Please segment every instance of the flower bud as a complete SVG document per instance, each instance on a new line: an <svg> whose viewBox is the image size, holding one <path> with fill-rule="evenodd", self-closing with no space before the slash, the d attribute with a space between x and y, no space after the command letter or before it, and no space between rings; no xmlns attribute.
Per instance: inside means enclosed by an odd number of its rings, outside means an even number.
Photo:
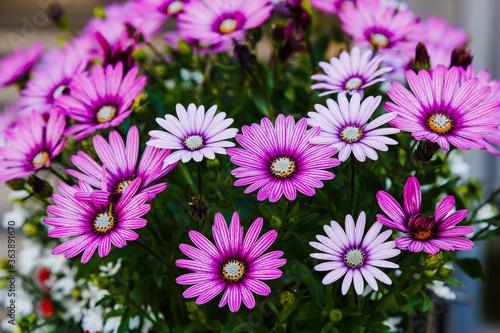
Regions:
<svg viewBox="0 0 500 333"><path fill-rule="evenodd" d="M208 159L206 162L207 168L210 170L216 171L219 170L220 166L220 163L218 159L216 158L212 159Z"/></svg>
<svg viewBox="0 0 500 333"><path fill-rule="evenodd" d="M431 65L431 60L424 44L420 42L417 46L416 51L414 63L414 71L417 72L421 70L422 69L429 71L430 71Z"/></svg>
<svg viewBox="0 0 500 333"><path fill-rule="evenodd" d="M10 189L14 191L23 190L25 189L25 180L23 179L13 179L6 182L5 183Z"/></svg>
<svg viewBox="0 0 500 333"><path fill-rule="evenodd" d="M274 230L279 230L282 224L282 222L280 218L276 217L272 217L270 224L271 228L276 229Z"/></svg>
<svg viewBox="0 0 500 333"><path fill-rule="evenodd" d="M424 262L428 269L435 269L443 265L444 263L443 257L443 253L441 252L438 253L433 255L428 255L424 258Z"/></svg>
<svg viewBox="0 0 500 333"><path fill-rule="evenodd" d="M37 233L38 229L36 225L32 223L25 223L22 228L23 231L28 235L35 235Z"/></svg>
<svg viewBox="0 0 500 333"><path fill-rule="evenodd" d="M53 193L53 189L51 185L46 181L38 177L34 174L32 174L27 176L26 181L28 185L32 190L35 194L42 198L46 198L51 197Z"/></svg>
<svg viewBox="0 0 500 333"><path fill-rule="evenodd" d="M456 66L460 66L464 68L465 68L472 63L473 57L471 54L471 52L470 48L463 46L461 47L455 48L452 53L451 65L450 67Z"/></svg>
<svg viewBox="0 0 500 333"><path fill-rule="evenodd" d="M286 37L285 28L281 21L277 24L273 25L272 30L272 37L271 41L272 45L275 49L279 49L283 47L286 41Z"/></svg>
<svg viewBox="0 0 500 333"><path fill-rule="evenodd" d="M199 220L203 219L206 214L208 210L208 209L205 204L201 199L200 195L197 196L199 197L192 197L190 203L189 203L191 215L197 220Z"/></svg>
<svg viewBox="0 0 500 333"><path fill-rule="evenodd" d="M288 307L294 304L295 300L295 298L294 294L288 291L284 291L280 296L280 302L284 307Z"/></svg>
<svg viewBox="0 0 500 333"><path fill-rule="evenodd" d="M420 141L414 153L415 158L419 161L423 163L428 163L431 159L439 147L440 146L436 143L432 142L428 140L422 140L424 141Z"/></svg>
<svg viewBox="0 0 500 333"><path fill-rule="evenodd" d="M334 323L340 321L342 318L342 312L340 310L336 309L335 309L331 311L329 315L330 321Z"/></svg>

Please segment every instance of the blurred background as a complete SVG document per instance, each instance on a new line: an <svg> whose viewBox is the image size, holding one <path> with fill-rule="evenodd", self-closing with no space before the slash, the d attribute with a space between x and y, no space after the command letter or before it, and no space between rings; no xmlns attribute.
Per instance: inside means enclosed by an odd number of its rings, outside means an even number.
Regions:
<svg viewBox="0 0 500 333"><path fill-rule="evenodd" d="M466 286L452 289L456 295L455 301L439 300L431 313L417 314L411 320L416 332L425 332L426 320L433 320L432 332L451 332L477 333L500 332L500 283L500 241L481 242L472 250L460 254L464 257L477 257L481 258L487 277L487 281L472 280L459 271L454 276ZM474 57L473 63L476 71L485 68L489 69L492 78L500 79L500 0L407 0L411 8L425 18L433 14L443 17L451 24L464 28L470 36L471 42L470 46ZM49 0L0 0L0 57L13 51L16 44L32 43L36 40L42 40L46 48L57 46L59 37L68 37L54 26L44 13L42 8ZM476 151L466 154L466 160L469 166L465 166L466 170L481 181L486 195L500 186L500 159L484 151ZM88 19L92 16L94 7L107 5L113 1L106 0L59 0L69 15L76 31L80 30ZM8 190L0 183L0 216L13 209L7 198ZM18 94L15 87L10 87L0 91L0 108L14 99ZM0 227L0 243L4 245L7 238L4 230ZM5 256L6 246L0 246L0 259ZM0 322L5 316L5 311L0 308ZM17 233L17 244L22 240L22 233Z"/></svg>

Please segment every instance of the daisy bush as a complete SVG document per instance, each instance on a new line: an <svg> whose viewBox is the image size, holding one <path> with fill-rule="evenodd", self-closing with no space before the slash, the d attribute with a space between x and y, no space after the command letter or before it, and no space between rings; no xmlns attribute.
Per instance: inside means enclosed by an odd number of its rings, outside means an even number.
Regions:
<svg viewBox="0 0 500 333"><path fill-rule="evenodd" d="M50 48L37 41L18 47L0 58L0 87L19 91L0 114L0 181L10 188L8 196L15 207L2 218L8 234L25 233L17 259L7 258L0 263L0 278L15 273L18 284L17 313L0 323L1 332L310 332L411 332L414 316L430 316L439 299L456 300L448 295L462 286L455 271L460 270L476 280L486 278L481 261L470 254L478 242L499 237L497 191L491 183L471 178L463 151L475 149L482 154L499 155L500 83L486 69L474 67L467 32L434 15L425 19L405 2L393 0L251 0L127 0L100 7L83 27L73 28L62 6L52 3L47 9L57 26L63 28L57 47ZM8 285L0 283L0 304L9 307Z"/></svg>

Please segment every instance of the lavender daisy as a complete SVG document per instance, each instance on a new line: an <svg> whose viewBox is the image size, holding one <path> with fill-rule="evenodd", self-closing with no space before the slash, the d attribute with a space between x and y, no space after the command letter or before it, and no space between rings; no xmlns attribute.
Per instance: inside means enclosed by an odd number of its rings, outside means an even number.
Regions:
<svg viewBox="0 0 500 333"><path fill-rule="evenodd" d="M252 1L240 0L227 1L223 0L215 0L211 1L191 1L183 7L183 12L178 15L178 23L179 33L184 37L214 44L222 40L227 39L231 40L241 38L245 36L244 31L259 26L270 17L273 7L268 0L254 0Z"/></svg>
<svg viewBox="0 0 500 333"><path fill-rule="evenodd" d="M90 201L107 202L110 195L114 193L122 193L137 178L141 179L137 194L148 193L147 201L154 200L156 194L162 192L167 187L167 183L151 184L164 176L175 167L177 163L172 164L162 170L162 163L171 151L147 146L137 166L139 147L139 134L136 126L132 126L128 131L126 145L117 131L112 131L109 136L109 143L100 135L94 136L93 141L96 152L107 171L106 189L102 184L102 166L82 151L71 157L71 161L83 172L67 169L69 174L99 189L101 191L88 192L84 191L77 194L78 199Z"/></svg>
<svg viewBox="0 0 500 333"><path fill-rule="evenodd" d="M455 198L452 196L445 197L437 206L433 217L424 215L420 213L422 199L420 186L418 180L414 177L409 177L404 188L404 211L400 205L391 195L384 191L379 191L376 196L381 209L390 217L378 214L377 220L388 227L409 234L409 237L400 237L395 241L397 247L403 250L408 250L412 252L419 252L423 250L429 254L436 254L441 249L450 251L471 249L474 245L473 241L457 236L461 236L473 233L473 228L466 226L455 226L467 216L468 210L460 210L453 213L449 214L453 209Z"/></svg>
<svg viewBox="0 0 500 333"><path fill-rule="evenodd" d="M323 96L331 94L345 91L352 94L356 92L363 94L363 89L376 83L385 81L386 79L380 76L385 73L392 71L392 67L386 67L378 69L383 59L382 55L373 56L373 52L369 49L362 51L358 46L354 46L350 54L344 50L337 59L335 56L330 59L330 63L324 62L320 62L318 66L322 67L326 74L316 74L311 77L312 80L322 81L322 83L317 83L311 86L312 90L321 89L326 89L327 91L320 93L319 96Z"/></svg>
<svg viewBox="0 0 500 333"><path fill-rule="evenodd" d="M47 207L47 212L57 217L45 217L43 223L57 228L48 232L48 236L56 238L78 236L56 247L51 253L55 255L66 253L65 257L69 258L77 255L83 251L81 262L85 263L89 261L97 248L100 258L108 255L112 244L118 247L126 246L126 240L134 240L138 239L138 234L131 230L144 227L148 222L140 217L150 211L150 205L144 204L148 197L148 193L136 194L142 181L138 178L127 187L116 204L110 206L79 201L74 194L79 191L93 192L92 188L84 182L80 181L79 186L70 186L63 184L57 185L61 194L55 194L51 197L55 204Z"/></svg>
<svg viewBox="0 0 500 333"><path fill-rule="evenodd" d="M30 71L40 58L43 51L43 45L41 42L37 42L23 50L21 49L17 49L12 53L0 59L0 89L11 84L28 75Z"/></svg>
<svg viewBox="0 0 500 333"><path fill-rule="evenodd" d="M70 127L63 133L66 135L78 133L74 138L76 140L81 140L97 130L119 125L127 117L133 112L129 109L135 98L139 96L146 82L146 76L141 76L137 78L138 68L133 66L123 77L123 64L119 61L116 66L109 65L104 69L99 65L94 65L91 75L81 74L77 74L69 85L70 95L63 95L58 98L56 103L67 115L80 123Z"/></svg>
<svg viewBox="0 0 500 333"><path fill-rule="evenodd" d="M363 240L366 218L365 213L361 212L356 223L350 214L345 217L345 232L336 221L331 221L331 226L325 225L324 230L328 237L321 235L316 236L319 242L309 242L311 246L324 253L313 253L309 255L314 258L328 261L313 267L317 271L331 271L321 280L324 285L330 284L345 276L342 285L342 294L346 295L352 283L358 296L364 292L364 279L373 290L378 290L376 279L391 286L392 280L377 267L390 268L396 268L400 266L387 260L400 254L401 250L395 249L395 241L384 242L391 236L392 231L388 230L381 233L382 224L378 222L373 223Z"/></svg>
<svg viewBox="0 0 500 333"><path fill-rule="evenodd" d="M176 15L183 11L185 5L191 1L189 0L135 0L134 3L137 10L137 15L143 16L144 18L151 19L151 18L156 19L165 20L172 16Z"/></svg>
<svg viewBox="0 0 500 333"><path fill-rule="evenodd" d="M65 145L66 139L60 139L64 130L66 122L64 115L56 110L53 110L47 121L33 110L30 118L19 119L14 128L5 131L6 141L6 145L0 148L0 182L5 182L9 180L22 178L40 169L51 165L51 160L59 154Z"/></svg>
<svg viewBox="0 0 500 333"><path fill-rule="evenodd" d="M147 145L159 148L176 150L163 161L164 168L180 160L185 163L192 159L199 163L203 158L214 159L216 154L226 154L226 147L231 147L236 144L225 140L234 138L238 130L233 128L227 128L233 123L233 119L226 118L226 112L221 112L216 115L217 105L212 106L206 113L203 105L197 108L194 104L190 104L186 110L180 103L176 105L177 118L169 114L165 115L165 119L161 118L156 119L157 123L167 131L153 130L148 133L154 140L147 142Z"/></svg>
<svg viewBox="0 0 500 333"><path fill-rule="evenodd" d="M360 106L360 94L355 93L349 102L344 94L338 94L338 104L332 99L327 99L327 104L328 108L319 104L314 105L317 112L309 112L308 124L311 126L319 126L321 129L321 133L309 141L313 144L325 144L330 146L339 150L339 159L342 163L347 160L352 152L358 161L364 162L368 156L371 160L377 160L378 156L375 150L388 151L387 145L394 145L398 142L384 135L394 134L400 131L395 128L377 128L395 118L397 114L391 113L385 114L368 123L368 121L379 105L381 100L381 96L374 97L370 96L362 101Z"/></svg>
<svg viewBox="0 0 500 333"><path fill-rule="evenodd" d="M285 117L281 114L277 117L275 128L269 119L263 118L260 125L254 124L242 128L243 135L236 135L236 139L243 148L228 148L228 153L231 157L231 162L241 167L232 170L232 174L239 179L235 181L234 186L250 185L245 189L245 193L249 193L258 189L257 199L262 201L268 198L272 202L276 202L284 194L288 200L295 200L297 190L306 195L311 196L315 194L315 188L323 188L322 180L329 180L335 177L333 173L323 170L339 165L341 161L330 157L337 152L336 148L325 145L313 145L309 143L311 139L318 136L321 130L319 126L307 131L307 118L301 118L296 125L292 116Z"/></svg>
<svg viewBox="0 0 500 333"><path fill-rule="evenodd" d="M388 102L384 105L389 112L397 112L398 116L389 123L403 131L411 132L413 137L417 140L428 140L436 143L447 152L452 144L461 149L485 149L483 135L496 129L496 123L500 122L500 114L491 115L500 107L500 101L483 102L490 94L491 88L487 86L480 86L477 77L462 82L459 69L455 67L449 69L439 64L431 73L421 69L417 75L411 70L406 71L406 77L413 94L400 84L392 81L392 90L387 93L394 103Z"/></svg>
<svg viewBox="0 0 500 333"><path fill-rule="evenodd" d="M6 105L4 109L0 114L0 147L7 145L6 131L15 128L16 123L19 118L19 108L18 103L11 103L13 104Z"/></svg>
<svg viewBox="0 0 500 333"><path fill-rule="evenodd" d="M351 6L355 5L357 1L355 0L310 0L310 5L326 13L332 14L336 14L340 11L347 6Z"/></svg>
<svg viewBox="0 0 500 333"><path fill-rule="evenodd" d="M181 251L193 260L180 259L176 261L176 266L195 271L195 273L185 274L176 279L177 283L183 285L193 285L182 294L185 298L197 297L196 304L206 303L225 290L219 305L220 308L227 304L232 312L238 311L242 301L250 309L254 308L255 300L252 292L264 296L271 294L271 289L260 280L276 279L282 276L282 270L276 269L286 263L286 259L279 259L283 255L283 251L275 251L262 255L272 245L278 233L274 230L269 231L257 240L263 225L263 218L255 219L244 238L244 228L240 224L238 212L234 212L228 229L225 219L219 212L215 216L215 222L212 229L216 246L201 234L195 231L189 231L189 237L198 248L184 244L180 244Z"/></svg>

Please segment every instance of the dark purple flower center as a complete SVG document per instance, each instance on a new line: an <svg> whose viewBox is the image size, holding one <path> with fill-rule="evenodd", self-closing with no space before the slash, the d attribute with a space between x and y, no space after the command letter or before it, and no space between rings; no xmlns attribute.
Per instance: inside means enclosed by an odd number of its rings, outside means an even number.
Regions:
<svg viewBox="0 0 500 333"><path fill-rule="evenodd" d="M272 174L275 178L279 178L284 179L291 177L296 171L296 162L291 159L287 157L281 157L274 159L272 163L271 162L270 170Z"/></svg>
<svg viewBox="0 0 500 333"><path fill-rule="evenodd" d="M451 119L446 115L442 113L438 113L432 115L427 119L426 124L427 127L434 132L443 135L449 133L452 128L453 123Z"/></svg>
<svg viewBox="0 0 500 333"><path fill-rule="evenodd" d="M344 263L350 268L353 269L358 268L364 265L366 259L366 255L364 251L362 249L358 248L352 248L348 250L344 253L343 259Z"/></svg>
<svg viewBox="0 0 500 333"><path fill-rule="evenodd" d="M95 231L102 234L106 234L107 233L114 228L115 224L115 217L109 212L103 212L99 214L98 214L95 219L93 224L94 228Z"/></svg>
<svg viewBox="0 0 500 333"><path fill-rule="evenodd" d="M115 106L111 105L104 105L97 111L96 116L97 122L102 123L108 122L112 120L116 115L117 113L117 109Z"/></svg>
<svg viewBox="0 0 500 333"><path fill-rule="evenodd" d="M359 126L353 125L348 125L341 130L340 135L341 139L345 142L352 143L359 141L363 136L363 132Z"/></svg>
<svg viewBox="0 0 500 333"><path fill-rule="evenodd" d="M32 160L32 165L35 167L39 167L45 165L49 158L49 154L48 153L44 151L41 151L35 155Z"/></svg>
<svg viewBox="0 0 500 333"><path fill-rule="evenodd" d="M413 238L417 240L424 241L428 240L433 238L434 232L434 227L436 223L433 217L428 216L418 213L411 217L408 224L408 228Z"/></svg>
<svg viewBox="0 0 500 333"><path fill-rule="evenodd" d="M225 13L221 15L217 18L212 26L212 30L216 32L224 34L228 34L240 29L241 29L245 22L245 16L238 12L234 13Z"/></svg>
<svg viewBox="0 0 500 333"><path fill-rule="evenodd" d="M222 267L222 272L223 280L228 282L231 283L235 283L239 282L243 279L246 269L246 268L245 264L237 260L229 260L229 261L225 263Z"/></svg>

